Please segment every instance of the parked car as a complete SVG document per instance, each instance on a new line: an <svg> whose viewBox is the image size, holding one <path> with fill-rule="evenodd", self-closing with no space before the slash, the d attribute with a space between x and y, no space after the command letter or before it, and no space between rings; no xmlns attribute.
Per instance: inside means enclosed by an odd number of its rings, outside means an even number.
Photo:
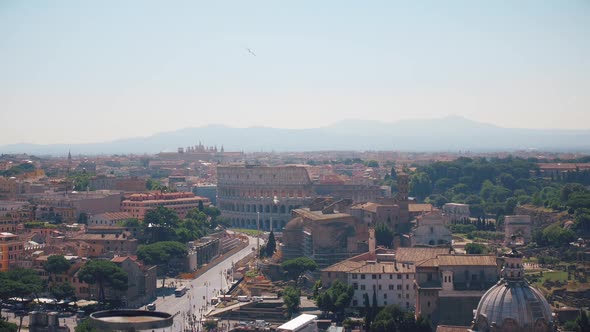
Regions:
<svg viewBox="0 0 590 332"><path fill-rule="evenodd" d="M155 303L151 303L147 305L146 308L147 310L151 311L155 311L156 309L156 305Z"/></svg>

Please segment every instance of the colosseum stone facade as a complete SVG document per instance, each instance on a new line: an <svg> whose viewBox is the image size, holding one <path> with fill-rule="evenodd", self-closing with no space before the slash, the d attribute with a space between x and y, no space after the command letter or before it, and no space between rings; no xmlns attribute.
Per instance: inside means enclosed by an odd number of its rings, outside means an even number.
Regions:
<svg viewBox="0 0 590 332"><path fill-rule="evenodd" d="M229 220L234 227L249 228L256 229L258 216L260 220L260 228L266 230L271 230L271 218L273 223L272 229L277 230L282 229L291 218L291 210L306 206L314 196L311 180L305 167L291 166L277 166L241 165L239 166L218 166L217 170L218 184L218 205L223 217ZM275 205L275 195L278 201Z"/></svg>

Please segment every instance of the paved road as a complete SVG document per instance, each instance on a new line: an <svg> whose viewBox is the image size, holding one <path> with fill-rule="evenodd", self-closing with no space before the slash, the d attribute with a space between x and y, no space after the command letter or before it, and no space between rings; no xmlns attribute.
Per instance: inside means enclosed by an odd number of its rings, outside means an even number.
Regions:
<svg viewBox="0 0 590 332"><path fill-rule="evenodd" d="M175 332L181 331L183 326L187 327L187 315L193 315L199 320L212 307L206 305L207 301L218 294L220 289L229 289L229 280L226 279L226 271L231 270L232 264L238 261L252 252L252 249L256 247L256 241L254 237L249 237L250 242L248 246L243 249L212 268L199 277L193 280L175 280L176 282L188 287L188 292L183 296L178 298L173 295L158 298L155 302L158 311L164 311L173 314L179 314L174 318L174 327L158 330L157 331Z"/></svg>
<svg viewBox="0 0 590 332"><path fill-rule="evenodd" d="M166 284L173 281L178 285L181 284L188 287L188 291L183 297L176 297L172 294L164 297L159 297L155 302L157 311L163 311L173 314L177 314L174 319L174 325L170 328L152 330L155 332L178 332L183 331L183 327L188 328L186 316L193 315L199 320L212 306L206 306L207 301L218 294L220 289L228 289L230 280L226 279L226 274L231 270L232 264L237 262L252 252L256 247L256 239L253 237L249 237L249 245L238 252L228 257L217 265L211 268L196 279L191 280L175 279L167 279ZM73 332L73 326L75 326L75 316L65 318L60 318L60 325L67 324ZM10 321L18 324L18 318L14 318L12 313L8 313ZM23 327L28 326L28 317L24 317L23 322ZM7 317L7 312L3 311L3 316Z"/></svg>

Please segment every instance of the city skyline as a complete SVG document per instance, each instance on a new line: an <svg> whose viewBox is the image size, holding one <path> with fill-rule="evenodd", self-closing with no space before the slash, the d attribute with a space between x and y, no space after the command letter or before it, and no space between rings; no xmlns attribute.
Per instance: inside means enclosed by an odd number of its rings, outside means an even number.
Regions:
<svg viewBox="0 0 590 332"><path fill-rule="evenodd" d="M429 1L420 3L378 2L360 5L346 2L294 3L257 2L216 4L197 2L179 2L166 6L154 2L98 3L24 3L6 1L0 7L0 119L5 125L0 135L0 145L19 143L58 144L103 142L219 123L233 127L314 128L328 126L344 119L376 120L388 123L406 119L430 119L454 115L507 128L589 129L590 54L588 17L590 4L580 1L560 3L530 1L477 3L460 1L444 4Z"/></svg>

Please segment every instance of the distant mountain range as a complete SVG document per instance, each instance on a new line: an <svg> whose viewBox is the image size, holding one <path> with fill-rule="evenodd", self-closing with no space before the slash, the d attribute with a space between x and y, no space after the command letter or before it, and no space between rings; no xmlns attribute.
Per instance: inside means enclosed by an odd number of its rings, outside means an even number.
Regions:
<svg viewBox="0 0 590 332"><path fill-rule="evenodd" d="M434 119L404 120L393 123L364 120L345 120L330 126L310 129L282 129L263 127L235 128L219 125L211 125L195 128L187 128L169 132L159 133L151 136L116 140L108 142L85 144L15 144L0 146L0 153L23 153L39 155L65 155L69 149L74 154L103 154L146 153L150 154L166 151L176 151L178 147L184 147L202 142L206 145L223 145L226 151L243 151L247 152L272 151L291 151L354 150L360 151L371 150L395 150L402 151L447 152L470 151L476 152L491 151L509 151L531 149L547 151L572 151L585 152L590 151L590 130L526 129L508 128L477 122L456 116Z"/></svg>

